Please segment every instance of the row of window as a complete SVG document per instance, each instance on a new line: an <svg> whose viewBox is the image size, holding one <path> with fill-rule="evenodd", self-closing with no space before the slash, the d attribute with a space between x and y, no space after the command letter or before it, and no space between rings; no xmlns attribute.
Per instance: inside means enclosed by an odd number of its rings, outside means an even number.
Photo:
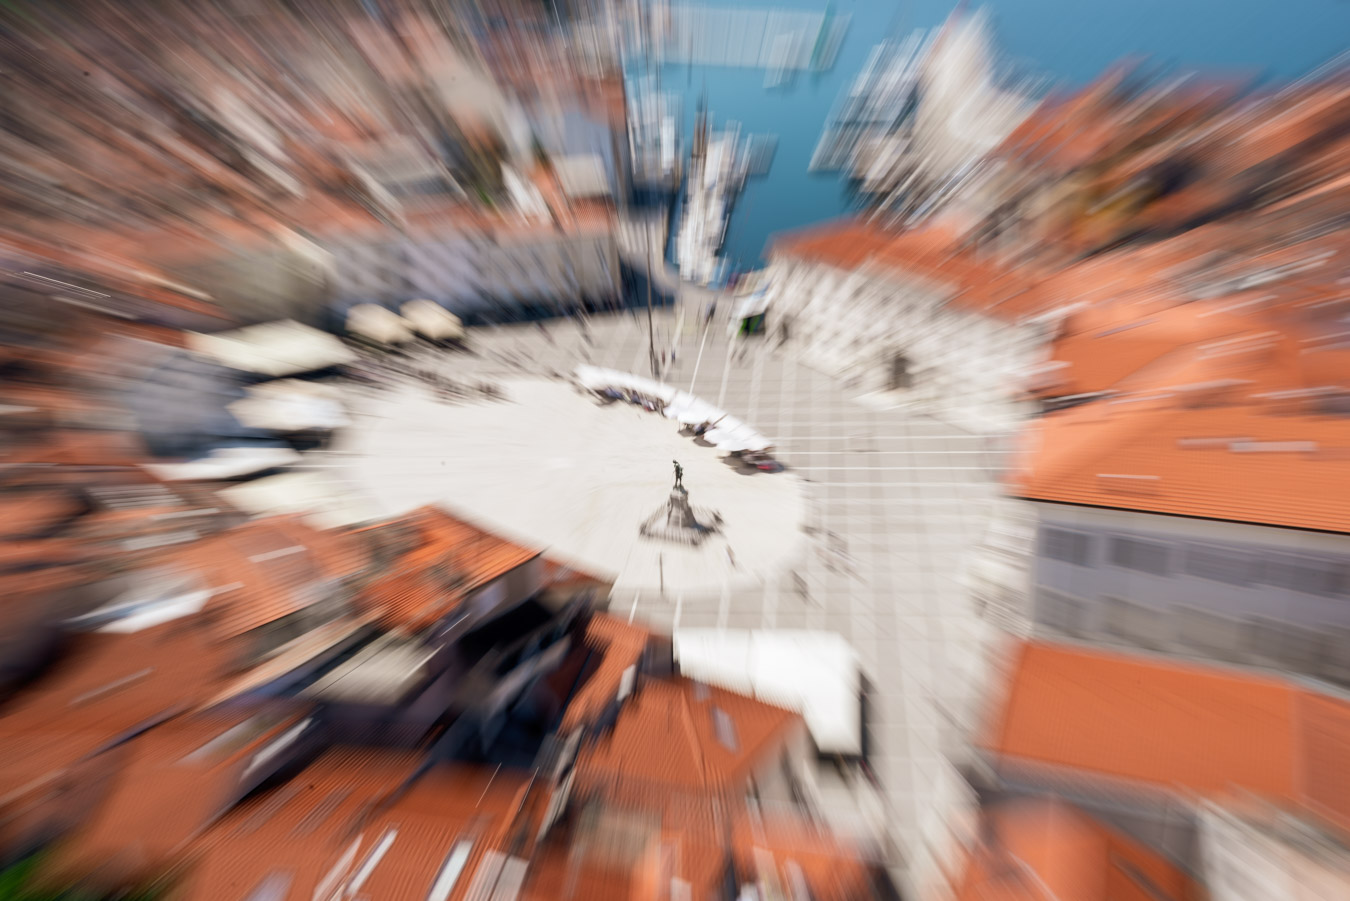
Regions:
<svg viewBox="0 0 1350 901"><path fill-rule="evenodd" d="M1182 605L1160 609L1113 597L1103 597L1094 602L1038 587L1036 599L1036 624L1054 631L1096 640L1118 640L1131 645L1165 651L1185 648L1232 662L1276 661L1297 671L1311 673L1340 682L1350 681L1350 645L1345 640L1350 631L1341 626L1307 627L1258 616L1234 617L1213 611Z"/></svg>
<svg viewBox="0 0 1350 901"><path fill-rule="evenodd" d="M1173 546L1159 542L1118 536L1107 536L1107 561L1113 566L1158 576L1187 575L1240 587L1262 585L1321 596L1350 596L1350 560L1327 560L1254 549L1225 548L1195 544ZM1048 558L1084 567L1095 566L1094 545L1098 536L1062 529L1042 528L1039 553Z"/></svg>

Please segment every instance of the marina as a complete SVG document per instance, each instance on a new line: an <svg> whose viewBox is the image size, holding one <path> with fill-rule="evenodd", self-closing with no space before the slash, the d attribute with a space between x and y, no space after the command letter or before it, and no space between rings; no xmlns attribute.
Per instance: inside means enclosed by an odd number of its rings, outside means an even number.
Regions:
<svg viewBox="0 0 1350 901"><path fill-rule="evenodd" d="M675 256L682 279L701 286L716 284L724 280L728 264L721 254L732 209L748 178L769 171L775 143L772 137L743 135L739 122L728 122L720 132L712 134L707 116L700 111L693 144L675 243Z"/></svg>

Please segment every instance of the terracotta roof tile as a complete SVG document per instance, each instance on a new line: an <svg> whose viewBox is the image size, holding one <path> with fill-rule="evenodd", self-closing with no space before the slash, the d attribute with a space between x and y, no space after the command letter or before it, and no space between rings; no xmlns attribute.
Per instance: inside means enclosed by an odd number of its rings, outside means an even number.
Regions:
<svg viewBox="0 0 1350 901"><path fill-rule="evenodd" d="M1065 365L1058 373L1058 381L1051 393L1069 395L1093 393L1109 390L1150 364L1184 347L1202 340L1215 340L1253 330L1257 324L1249 317L1221 312L1217 304L1190 304L1172 307L1119 301L1085 308L1070 315L1052 349L1052 359Z"/></svg>
<svg viewBox="0 0 1350 901"><path fill-rule="evenodd" d="M949 302L955 306L1011 321L1043 311L1042 295L1027 271L1003 268L979 258L963 247L960 233L939 223L895 233L857 220L843 219L834 222L777 236L773 239L770 253L824 264L846 270L872 267L926 280L946 287L951 293Z"/></svg>
<svg viewBox="0 0 1350 901"><path fill-rule="evenodd" d="M539 552L500 537L434 507L425 507L398 521L355 530L354 535L379 544L391 529L410 538L367 586L361 600L366 609L379 616L387 627L416 631L431 625L456 608L469 594L538 556Z"/></svg>
<svg viewBox="0 0 1350 901"><path fill-rule="evenodd" d="M283 874L290 879L280 898L310 900L323 877L332 871L344 851L360 838L359 819L374 803L412 774L420 763L417 755L390 751L345 750L329 752L288 782L251 798L230 811L194 843L184 884L185 896L204 901L243 901L273 874Z"/></svg>
<svg viewBox="0 0 1350 901"><path fill-rule="evenodd" d="M9 541L25 537L45 535L83 512L84 503L73 492L47 489L42 490L0 493L0 540Z"/></svg>
<svg viewBox="0 0 1350 901"><path fill-rule="evenodd" d="M1021 647L1004 704L982 744L1000 760L1066 767L1078 772L1143 783L1185 794L1221 799L1251 794L1272 802L1299 805L1344 830L1350 830L1350 785L1340 764L1350 736L1350 702L1260 674L1133 655L1028 642Z"/></svg>
<svg viewBox="0 0 1350 901"><path fill-rule="evenodd" d="M599 661L569 702L563 717L562 728L568 730L584 724L597 722L609 704L616 700L626 671L638 664L650 640L650 632L640 627L631 625L609 615L596 613L588 621L582 641Z"/></svg>
<svg viewBox="0 0 1350 901"><path fill-rule="evenodd" d="M232 638L293 613L319 600L323 591L333 589L331 584L359 573L366 563L357 544L346 537L320 532L286 516L258 520L169 551L155 561L160 565L198 572L208 588L217 589L204 611L219 639Z"/></svg>
<svg viewBox="0 0 1350 901"><path fill-rule="evenodd" d="M1317 413L1314 398L1283 394L1305 390L1309 373L1292 341L1278 333L1260 333L1183 346L1116 384L1120 396L1042 417L1023 434L1020 466L1010 478L1013 493L1031 499L1340 532L1350 531L1350 511L1336 499L1350 495L1350 417Z"/></svg>
<svg viewBox="0 0 1350 901"><path fill-rule="evenodd" d="M624 704L612 729L582 751L578 764L578 785L629 802L654 802L664 805L668 793L691 793L713 799L741 792L744 779L767 758L780 750L794 728L804 728L799 714L735 693L679 679L646 681Z"/></svg>
<svg viewBox="0 0 1350 901"><path fill-rule="evenodd" d="M1152 901L1160 896L1179 901L1198 901L1206 896L1200 886L1164 858L1071 805L1049 799L1024 799L1001 803L983 813L985 839L970 857L956 887L956 901L1054 901L1059 898L1080 901Z"/></svg>
<svg viewBox="0 0 1350 901"><path fill-rule="evenodd" d="M186 708L222 676L229 660L202 629L182 627L172 623L129 634L98 634L81 637L51 673L21 693L0 711L0 729L106 730L109 739L137 725Z"/></svg>
<svg viewBox="0 0 1350 901"><path fill-rule="evenodd" d="M299 723L303 714L256 715L251 711L199 715L170 721L133 740L124 750L108 796L86 820L59 845L45 867L65 876L64 883L93 876L100 885L127 886L140 885L167 870L181 850L234 802L248 759L260 746Z"/></svg>
<svg viewBox="0 0 1350 901"><path fill-rule="evenodd" d="M200 840L188 878L192 898L242 901L273 873L289 873L290 881L281 898L309 900L326 878L334 888L361 874L363 895L374 898L426 898L450 853L461 839L473 842L465 866L449 898L463 898L483 857L503 846L529 780L526 774L458 766L438 766L407 785L419 764L418 756L398 751L330 751L287 782L233 809Z"/></svg>
<svg viewBox="0 0 1350 901"><path fill-rule="evenodd" d="M1299 695L1297 705L1299 723L1296 738L1302 753L1299 775L1299 789L1307 804L1318 814L1340 827L1342 831L1350 832L1350 775L1345 766L1345 757L1350 745L1350 705L1341 700L1304 692Z"/></svg>
<svg viewBox="0 0 1350 901"><path fill-rule="evenodd" d="M1276 798L1293 798L1295 791L1294 689L1281 681L1212 668L1030 642L1022 648L1000 722L985 743L999 756L1063 766L1211 795L1241 789Z"/></svg>

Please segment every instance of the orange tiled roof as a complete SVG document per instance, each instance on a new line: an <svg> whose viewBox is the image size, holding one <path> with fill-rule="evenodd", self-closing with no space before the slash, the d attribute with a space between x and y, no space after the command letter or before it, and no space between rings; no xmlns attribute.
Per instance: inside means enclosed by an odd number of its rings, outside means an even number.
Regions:
<svg viewBox="0 0 1350 901"><path fill-rule="evenodd" d="M203 612L219 638L231 638L295 612L320 599L316 592L326 584L356 575L367 563L358 544L346 536L314 530L293 517L275 517L257 520L167 552L159 561L164 565L198 572L208 587L218 590Z"/></svg>
<svg viewBox="0 0 1350 901"><path fill-rule="evenodd" d="M1221 798L1247 792L1274 802L1299 804L1344 829L1350 829L1350 784L1340 763L1350 732L1350 702L1302 689L1291 682L1259 674L1119 653L1032 642L1020 647L1005 702L982 743L991 754L1010 763L1025 761L1147 784L1188 794Z"/></svg>
<svg viewBox="0 0 1350 901"><path fill-rule="evenodd" d="M175 855L233 803L247 760L260 746L296 724L302 714L256 717L249 711L219 712L173 720L140 736L125 747L107 797L77 829L63 840L44 867L62 875L64 885L92 875L100 885L134 886L155 877L175 861ZM202 753L211 743L231 734L239 737L209 754Z"/></svg>
<svg viewBox="0 0 1350 901"><path fill-rule="evenodd" d="M364 590L362 603L389 627L415 631L435 623L456 607L469 594L538 556L539 552L495 535L433 507L424 507L400 520L359 530L355 533L377 541L392 527L408 532L411 540Z"/></svg>
<svg viewBox="0 0 1350 901"><path fill-rule="evenodd" d="M187 708L224 674L228 660L201 629L171 623L128 634L95 634L80 637L51 673L20 693L0 713L0 729L12 734L25 729L50 729L56 731L105 731L110 738L136 726Z"/></svg>
<svg viewBox="0 0 1350 901"><path fill-rule="evenodd" d="M1278 798L1292 798L1295 793L1294 689L1282 681L1206 667L1154 661L1146 658L1030 642L1022 647L1001 719L984 744L999 756L1062 766L1211 795L1226 793L1236 788Z"/></svg>
<svg viewBox="0 0 1350 901"><path fill-rule="evenodd" d="M419 756L403 752L342 750L329 752L289 781L235 808L200 839L187 882L190 898L217 901L243 901L273 874L286 873L291 876L278 898L309 901L326 876L338 887L368 867L362 893L371 898L425 898L457 840L473 841L469 857L449 899L463 899L484 856L502 845L529 780L527 775L458 766L435 768L398 793L418 767Z"/></svg>
<svg viewBox="0 0 1350 901"><path fill-rule="evenodd" d="M970 856L956 886L956 901L1058 901L1154 901L1159 895L1176 901L1205 898L1203 890L1177 867L1145 847L1068 804L1054 800L1026 799L1001 803L983 813L985 839Z"/></svg>
<svg viewBox="0 0 1350 901"><path fill-rule="evenodd" d="M244 901L268 878L278 872L289 873L289 880L278 897L287 901L313 898L314 890L357 836L352 828L358 816L415 770L419 761L415 754L386 751L346 750L329 752L290 781L251 798L230 811L194 842L183 887L186 896L203 901Z"/></svg>
<svg viewBox="0 0 1350 901"><path fill-rule="evenodd" d="M4 492L0 496L0 539L6 542L25 537L40 536L58 527L83 511L83 502L73 492L54 490L36 490L32 491Z"/></svg>
<svg viewBox="0 0 1350 901"><path fill-rule="evenodd" d="M578 785L631 802L647 801L663 804L665 793L694 793L714 798L741 791L743 780L769 755L777 752L793 728L804 728L799 714L735 693L679 678L647 681L624 705L613 728L582 752L578 765Z"/></svg>
<svg viewBox="0 0 1350 901"><path fill-rule="evenodd" d="M398 829L396 837L363 886L372 898L428 898L442 865L458 841L467 840L474 842L450 899L464 899L480 865L491 852L507 850L519 824L516 819L530 781L526 774L455 765L439 767L427 773L366 827L369 848L378 840L382 829Z"/></svg>
<svg viewBox="0 0 1350 901"><path fill-rule="evenodd" d="M951 303L1009 320L1040 311L1039 295L1031 289L1031 281L1024 272L1004 269L980 259L961 246L961 236L954 230L938 223L900 232L891 232L860 221L847 218L778 236L772 240L771 253L827 264L847 271L867 265L924 278L949 287L953 292Z"/></svg>
<svg viewBox="0 0 1350 901"><path fill-rule="evenodd" d="M1044 416L1024 433L1021 465L1011 478L1013 493L1030 499L1331 531L1350 531L1350 511L1339 499L1350 495L1350 417L1316 413L1311 399L1281 399L1282 393L1310 388L1307 358L1290 336L1268 331L1184 346L1116 385L1121 397ZM1209 391L1216 395L1203 405L1186 399ZM1350 373L1341 373L1341 388L1350 387Z"/></svg>
<svg viewBox="0 0 1350 901"><path fill-rule="evenodd" d="M1296 705L1297 729L1295 739L1301 751L1299 776L1301 793L1305 805L1320 816L1350 832L1350 774L1345 767L1346 753L1350 746L1350 703L1309 692L1299 692Z"/></svg>
<svg viewBox="0 0 1350 901"><path fill-rule="evenodd" d="M584 724L597 722L607 706L616 699L625 672L638 663L650 640L650 632L640 627L628 624L610 615L597 613L591 616L584 633L583 642L600 660L569 702L563 717L562 728L568 730Z"/></svg>
<svg viewBox="0 0 1350 901"><path fill-rule="evenodd" d="M126 635L98 635L83 637L51 673L13 698L0 715L0 797L7 808L12 803L22 806L41 798L95 753L137 729L157 723L190 707L219 679L227 663L218 649L200 630L175 629L173 624Z"/></svg>
<svg viewBox="0 0 1350 901"><path fill-rule="evenodd" d="M1056 372L1057 382L1047 394L1068 395L1095 393L1109 390L1150 364L1185 346L1204 340L1215 340L1251 331L1259 326L1251 317L1222 311L1217 303L1199 303L1171 306L1158 302L1155 295L1146 302L1133 302L1123 299L1079 309L1067 319L1052 351L1052 360L1065 365Z"/></svg>

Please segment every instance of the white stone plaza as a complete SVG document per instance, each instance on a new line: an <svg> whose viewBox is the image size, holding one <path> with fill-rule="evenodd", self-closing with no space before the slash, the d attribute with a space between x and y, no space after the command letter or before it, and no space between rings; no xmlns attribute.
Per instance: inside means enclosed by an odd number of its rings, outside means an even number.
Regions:
<svg viewBox="0 0 1350 901"><path fill-rule="evenodd" d="M398 514L428 503L439 503L491 529L547 551L552 557L615 580L620 590L681 592L719 590L723 584L762 583L802 554L805 495L801 479L791 473L755 473L727 464L724 453L681 433L679 424L627 402L602 403L565 382L535 377L498 380L504 400L446 404L420 385L404 385L383 394L348 437L352 473L383 515ZM642 523L666 506L673 486L674 460L683 467L683 483L692 506L721 515L720 531L696 547L638 536Z"/></svg>
<svg viewBox="0 0 1350 901"><path fill-rule="evenodd" d="M863 402L841 382L806 366L792 340L780 347L776 335L729 340L724 308L710 328L702 328L697 310L656 312L656 353L677 351L663 378L745 421L771 440L788 472L739 474L720 460L724 453L681 435L677 424L624 402L602 407L569 384L576 366L583 363L650 376L646 313L595 318L587 330L570 320L471 331L471 353L420 350L414 364L464 383L493 382L506 398L443 401L413 378L388 387L351 392L352 426L330 450L306 455L304 467L364 508L388 513L436 501L502 531L613 574L619 583L610 600L611 612L666 632L681 629L803 629L836 632L852 644L871 690L866 717L866 754L880 783L894 847L893 873L912 888L930 879L936 861L950 852L949 814L966 789L951 762L961 758L986 676L984 651L998 630L979 615L961 580L972 550L983 537L999 493L992 445L980 436L910 410ZM673 480L672 459L682 462L692 505L721 512L726 536L711 538L697 550L643 544L637 525L668 500Z"/></svg>

